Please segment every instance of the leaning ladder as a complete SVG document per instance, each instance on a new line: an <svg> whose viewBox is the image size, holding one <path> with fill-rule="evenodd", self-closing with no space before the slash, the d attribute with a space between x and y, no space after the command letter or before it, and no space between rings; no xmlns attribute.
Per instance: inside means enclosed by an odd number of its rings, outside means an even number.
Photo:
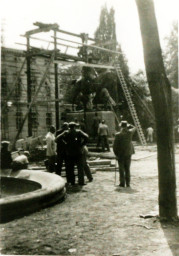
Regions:
<svg viewBox="0 0 179 256"><path fill-rule="evenodd" d="M122 72L120 67L119 66L115 66L117 75L121 84L125 97L129 107L130 112L134 122L135 126L136 127L139 138L142 145L146 145L146 141L141 125L135 108L129 91L126 83Z"/></svg>

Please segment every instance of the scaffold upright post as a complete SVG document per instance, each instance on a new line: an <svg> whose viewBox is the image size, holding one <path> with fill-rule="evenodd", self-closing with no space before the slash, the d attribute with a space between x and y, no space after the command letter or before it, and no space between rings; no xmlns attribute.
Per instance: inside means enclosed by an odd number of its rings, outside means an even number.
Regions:
<svg viewBox="0 0 179 256"><path fill-rule="evenodd" d="M31 93L31 64L30 47L30 36L27 36L27 54L26 58L27 62L26 61L27 65L27 107L28 109L31 102L31 96L32 98ZM32 136L32 130L31 113L31 109L29 109L28 116L28 136Z"/></svg>
<svg viewBox="0 0 179 256"><path fill-rule="evenodd" d="M58 64L56 63L54 64L55 78L55 107L56 113L55 111L56 119L56 128L58 131L59 127L59 100L58 102L59 96L58 80ZM54 42L55 60L57 57L57 42L56 33L57 33L55 29L54 31Z"/></svg>

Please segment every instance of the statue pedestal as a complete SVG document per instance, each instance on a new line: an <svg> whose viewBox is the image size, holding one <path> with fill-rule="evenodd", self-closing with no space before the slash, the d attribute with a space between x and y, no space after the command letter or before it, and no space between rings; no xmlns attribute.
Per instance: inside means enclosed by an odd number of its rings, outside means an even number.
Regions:
<svg viewBox="0 0 179 256"><path fill-rule="evenodd" d="M112 137L114 136L115 132L115 117L113 112L111 111L90 111L92 112L87 112L85 113L86 119L86 131L88 135L92 136L93 134L93 118L95 117L95 113L97 113L99 118L102 120L105 120L105 123L108 125L109 129L109 136ZM77 119L79 123L83 118L84 120L84 112L70 112L72 113L67 113L67 122L73 121L76 119Z"/></svg>

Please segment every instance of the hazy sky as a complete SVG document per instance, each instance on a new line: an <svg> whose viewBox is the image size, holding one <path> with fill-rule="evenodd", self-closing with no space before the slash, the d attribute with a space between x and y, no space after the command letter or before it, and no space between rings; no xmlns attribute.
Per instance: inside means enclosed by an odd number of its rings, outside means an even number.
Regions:
<svg viewBox="0 0 179 256"><path fill-rule="evenodd" d="M69 31L78 34L83 32L88 33L90 37L93 37L95 31L99 23L100 12L102 6L107 5L109 10L112 6L115 10L116 31L118 42L121 44L123 52L125 53L128 60L129 67L132 73L136 72L140 68L144 69L143 58L143 53L141 37L139 26L138 15L135 0L0 0L1 6L1 21L4 32L4 42L7 47L19 48L20 46L15 44L15 42L25 43L25 39L19 36L29 30L34 29L33 23L37 21L48 23L59 23L60 29ZM162 47L164 47L164 37L169 35L173 21L178 19L179 1L177 0L154 0L157 20L158 24L161 43Z"/></svg>

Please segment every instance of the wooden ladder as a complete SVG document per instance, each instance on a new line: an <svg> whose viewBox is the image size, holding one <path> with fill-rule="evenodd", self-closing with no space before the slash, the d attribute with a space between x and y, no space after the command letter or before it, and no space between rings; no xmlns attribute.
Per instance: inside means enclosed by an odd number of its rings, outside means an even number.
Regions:
<svg viewBox="0 0 179 256"><path fill-rule="evenodd" d="M129 91L123 75L123 74L119 65L116 65L115 67L117 75L121 84L122 88L123 91L127 102L129 107L130 112L134 122L135 126L136 127L139 138L142 145L146 145L147 144L146 141L141 125L135 108Z"/></svg>

